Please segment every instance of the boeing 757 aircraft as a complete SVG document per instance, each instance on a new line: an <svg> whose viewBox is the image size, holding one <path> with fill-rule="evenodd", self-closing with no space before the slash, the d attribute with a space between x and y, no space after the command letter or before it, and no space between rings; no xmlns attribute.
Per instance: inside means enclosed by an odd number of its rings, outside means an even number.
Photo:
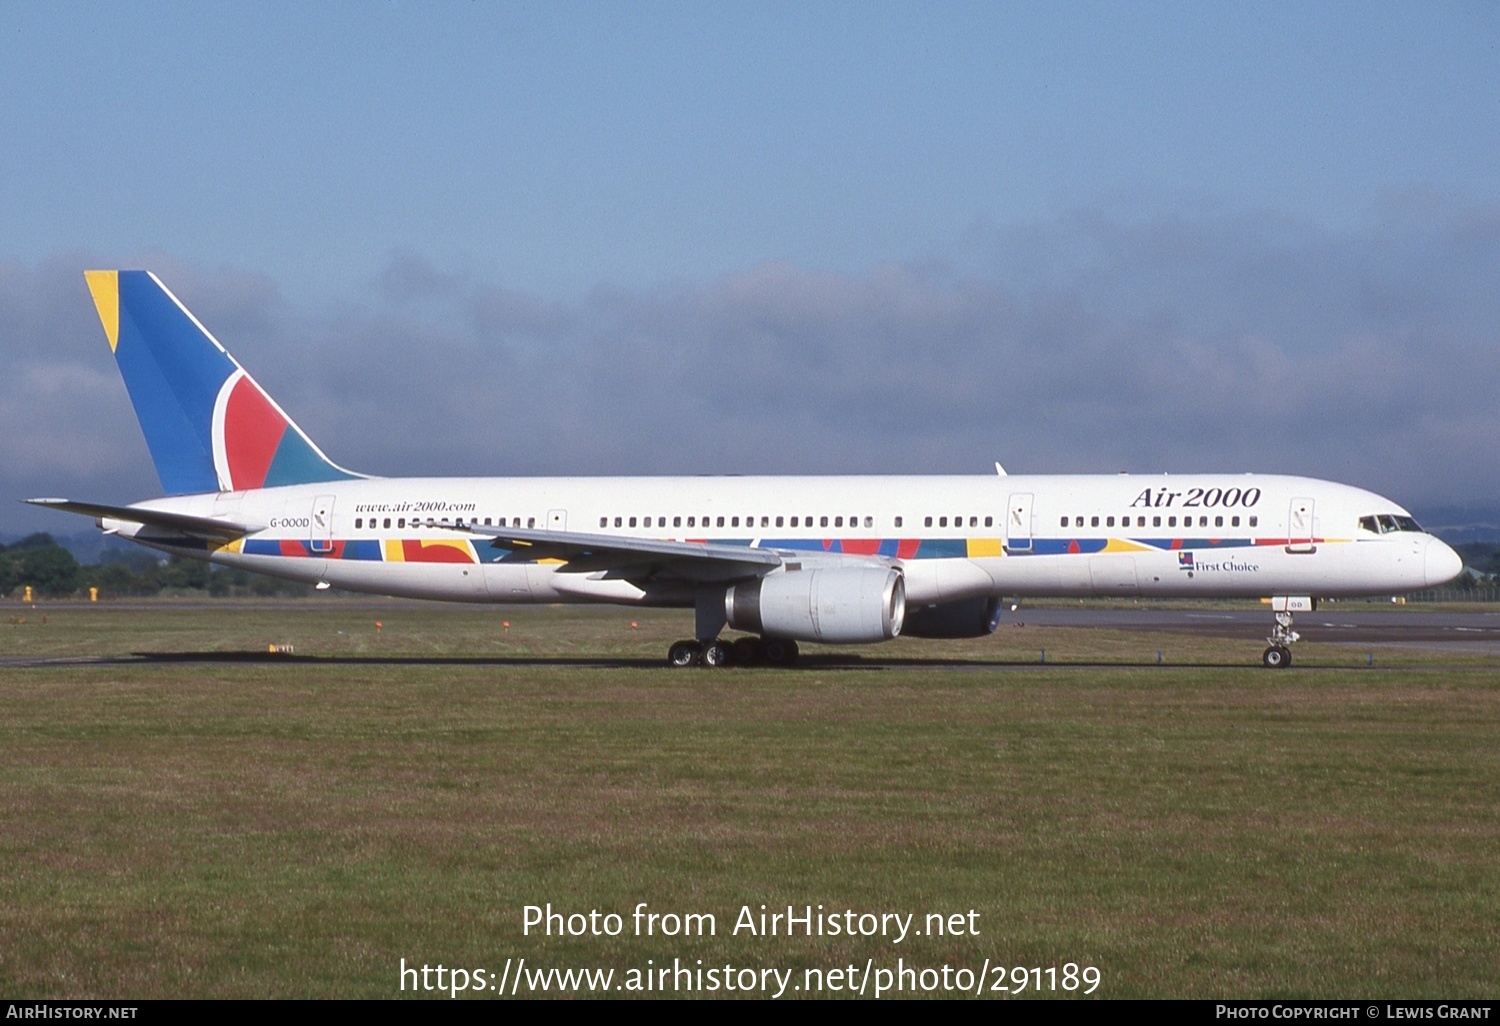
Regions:
<svg viewBox="0 0 1500 1026"><path fill-rule="evenodd" d="M1251 474L1005 476L926 476L603 478L379 478L351 472L333 463L153 274L141 271L88 271L85 276L158 472L165 497L121 507L58 498L29 502L95 517L103 530L163 551L326 587L417 598L499 603L594 602L692 608L695 636L671 645L667 661L673 666L790 663L800 642L873 643L897 637L974 638L995 631L1004 600L1046 596L1269 597L1274 618L1263 659L1267 668L1289 666L1295 613L1313 609L1318 598L1402 593L1443 584L1461 572L1461 558L1392 501L1355 487L1315 479ZM726 625L745 636L721 640Z"/></svg>

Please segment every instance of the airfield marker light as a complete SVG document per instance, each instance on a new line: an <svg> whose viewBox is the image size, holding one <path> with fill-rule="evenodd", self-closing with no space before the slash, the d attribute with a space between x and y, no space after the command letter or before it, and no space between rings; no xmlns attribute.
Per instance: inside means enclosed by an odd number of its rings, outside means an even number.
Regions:
<svg viewBox="0 0 1500 1026"><path fill-rule="evenodd" d="M1046 664L1046 650L1042 648L1040 659L1041 663Z"/></svg>
<svg viewBox="0 0 1500 1026"><path fill-rule="evenodd" d="M638 622L635 620L631 620L630 625L631 629L638 629Z"/></svg>
<svg viewBox="0 0 1500 1026"><path fill-rule="evenodd" d="M1156 650L1156 661L1157 665L1161 665L1162 661L1162 654L1161 650Z"/></svg>
<svg viewBox="0 0 1500 1026"><path fill-rule="evenodd" d="M382 621L377 620L375 623L375 628L377 635L381 634L383 629L383 625Z"/></svg>
<svg viewBox="0 0 1500 1026"><path fill-rule="evenodd" d="M502 626L504 630L509 631L511 624L507 619L506 621L502 621Z"/></svg>
<svg viewBox="0 0 1500 1026"><path fill-rule="evenodd" d="M93 603L97 603L98 599L99 589L95 586L91 586L89 590L90 602Z"/></svg>
<svg viewBox="0 0 1500 1026"><path fill-rule="evenodd" d="M33 601L33 591L32 586L26 584L24 591L24 601L29 604Z"/></svg>

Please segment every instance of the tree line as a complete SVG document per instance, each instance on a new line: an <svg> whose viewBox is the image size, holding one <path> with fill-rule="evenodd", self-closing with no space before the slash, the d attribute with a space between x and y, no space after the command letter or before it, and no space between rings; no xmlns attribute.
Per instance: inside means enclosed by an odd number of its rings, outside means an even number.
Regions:
<svg viewBox="0 0 1500 1026"><path fill-rule="evenodd" d="M97 564L81 564L48 533L36 532L9 546L0 544L0 597L21 596L29 585L35 597L64 598L88 594L90 588L98 588L100 598L145 597L167 594L197 594L215 597L250 596L259 597L316 595L314 587L176 556L165 557L148 550L117 554Z"/></svg>

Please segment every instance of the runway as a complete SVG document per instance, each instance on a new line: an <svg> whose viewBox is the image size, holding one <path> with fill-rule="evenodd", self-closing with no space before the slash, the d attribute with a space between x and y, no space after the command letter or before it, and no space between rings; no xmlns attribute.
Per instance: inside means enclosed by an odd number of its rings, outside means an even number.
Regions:
<svg viewBox="0 0 1500 1026"><path fill-rule="evenodd" d="M1302 636L1303 642L1420 647L1440 646L1454 649L1500 653L1500 611L1467 612L1399 607L1377 610L1328 605L1312 613L1297 614L1294 627ZM1008 610L1002 624L1026 623L1041 626L1089 627L1240 638L1265 638L1273 621L1270 610L1190 609L1028 608L1024 605L1014 612Z"/></svg>

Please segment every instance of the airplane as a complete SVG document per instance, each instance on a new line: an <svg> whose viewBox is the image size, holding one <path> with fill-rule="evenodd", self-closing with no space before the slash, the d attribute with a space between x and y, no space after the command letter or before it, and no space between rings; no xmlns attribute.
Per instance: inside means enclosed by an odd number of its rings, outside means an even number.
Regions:
<svg viewBox="0 0 1500 1026"><path fill-rule="evenodd" d="M928 638L982 637L995 631L1007 602L1042 597L1269 598L1274 619L1262 662L1269 669L1290 666L1295 614L1314 610L1319 599L1404 593L1445 584L1463 569L1460 556L1392 501L1357 487L1302 477L1257 474L1107 475L1010 475L944 476L783 476L455 478L377 478L347 470L330 460L152 272L102 269L84 275L158 472L164 497L122 506L47 497L27 502L96 518L100 529L161 551L315 585L385 595L479 603L591 603L691 608L695 634L669 647L670 666L788 665L802 643L876 643L901 635ZM732 641L720 637L726 626L744 635Z"/></svg>

